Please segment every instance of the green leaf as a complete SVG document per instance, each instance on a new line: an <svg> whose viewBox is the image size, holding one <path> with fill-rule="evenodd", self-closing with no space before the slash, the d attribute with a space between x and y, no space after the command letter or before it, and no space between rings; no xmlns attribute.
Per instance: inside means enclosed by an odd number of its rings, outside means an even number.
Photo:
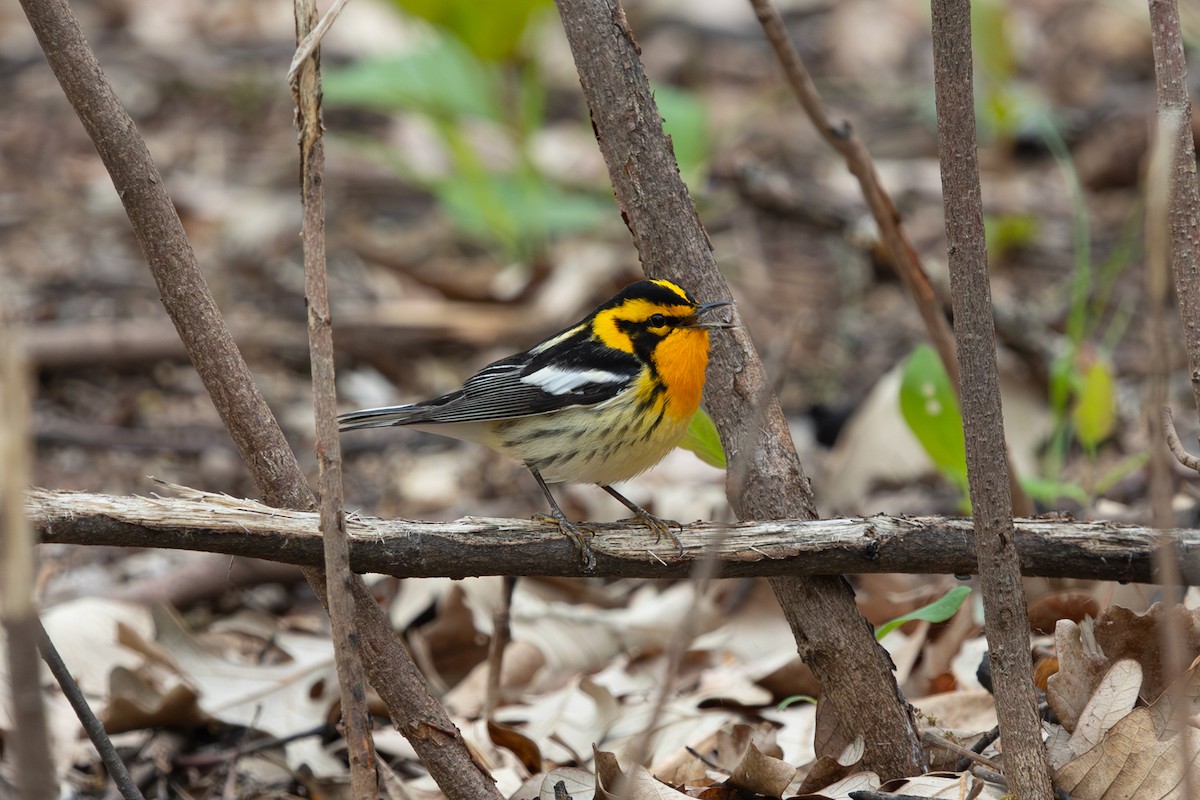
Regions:
<svg viewBox="0 0 1200 800"><path fill-rule="evenodd" d="M725 469L727 465L725 453L715 425L711 418L703 409L698 409L691 421L685 437L678 446L693 452L704 462L720 469Z"/></svg>
<svg viewBox="0 0 1200 800"><path fill-rule="evenodd" d="M965 444L962 422L955 394L942 364L935 351L927 345L920 345L910 355L903 369L899 398L901 413L909 427L940 471L963 490L967 485L967 474Z"/></svg>
<svg viewBox="0 0 1200 800"><path fill-rule="evenodd" d="M449 32L467 46L477 57L490 61L510 60L517 56L519 47L532 20L541 12L551 7L551 0L509 0L494 3L475 0L392 0L395 6L412 15L425 20Z"/></svg>
<svg viewBox="0 0 1200 800"><path fill-rule="evenodd" d="M1104 358L1095 358L1081 375L1072 416L1075 424L1076 436L1085 449L1093 453L1100 444L1112 435L1117 422L1117 404L1115 380L1110 364Z"/></svg>
<svg viewBox="0 0 1200 800"><path fill-rule="evenodd" d="M496 73L456 40L443 36L402 55L371 58L348 67L327 69L323 78L323 96L326 103L335 106L358 106L383 111L405 110L424 113L442 120L456 120L463 116L476 116L498 121L503 121L503 111L498 100L501 95Z"/></svg>
<svg viewBox="0 0 1200 800"><path fill-rule="evenodd" d="M876 630L875 636L878 641L900 626L910 621L919 620L936 623L948 620L957 612L970 592L970 588L966 586L956 586L940 598L920 608L885 623Z"/></svg>
<svg viewBox="0 0 1200 800"><path fill-rule="evenodd" d="M437 181L432 188L443 208L460 230L482 242L499 242L514 255L524 256L554 235L588 230L598 226L611 207L610 201L600 196L568 191L535 174L505 175L487 173L473 174L463 171Z"/></svg>
<svg viewBox="0 0 1200 800"><path fill-rule="evenodd" d="M1032 500L1049 507L1057 507L1062 499L1069 499L1085 507L1090 505L1093 499L1083 487L1076 483L1064 482L1048 478L1022 475L1020 481L1021 485Z"/></svg>

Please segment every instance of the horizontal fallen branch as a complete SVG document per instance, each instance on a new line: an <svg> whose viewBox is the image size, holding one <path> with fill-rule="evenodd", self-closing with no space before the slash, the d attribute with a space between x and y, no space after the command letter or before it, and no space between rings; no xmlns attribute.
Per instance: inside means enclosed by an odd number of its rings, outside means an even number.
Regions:
<svg viewBox="0 0 1200 800"><path fill-rule="evenodd" d="M658 578L684 576L714 547L721 576L827 575L878 572L949 574L971 574L976 568L971 520L940 517L900 517L880 515L866 518L687 525L682 532L683 556L666 540L656 544L644 526L616 523L596 524L597 576ZM319 565L322 555L317 514L272 508L256 502L171 486L180 497L123 496L32 490L27 497L27 512L45 543L185 549L264 559L299 565ZM513 519L466 518L451 522L421 522L352 517L348 522L353 570L405 577L463 577L485 575L582 575L573 546L552 524ZM1041 519L1017 521L1016 532L1024 575L1154 583L1154 549L1169 543L1178 548L1180 570L1187 585L1200 584L1200 530L1157 530L1113 523Z"/></svg>

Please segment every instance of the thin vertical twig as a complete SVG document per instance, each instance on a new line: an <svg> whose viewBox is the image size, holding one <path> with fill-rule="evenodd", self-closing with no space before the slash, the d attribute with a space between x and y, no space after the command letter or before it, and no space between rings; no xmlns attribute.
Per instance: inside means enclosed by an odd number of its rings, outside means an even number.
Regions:
<svg viewBox="0 0 1200 800"><path fill-rule="evenodd" d="M970 0L932 0L932 26L938 137L958 359L962 378L961 391L970 495L972 501L977 556L997 708L1004 748L1005 775L1015 794L1025 800L1050 800L1054 798L1035 700L1026 605L1014 532L1005 446L976 142L971 45Z"/></svg>
<svg viewBox="0 0 1200 800"><path fill-rule="evenodd" d="M1174 277L1177 303L1182 322L1195 406L1200 415L1200 185L1198 181L1186 60L1178 6L1175 0L1148 0L1156 83L1158 132L1148 180L1147 219L1147 268L1164 284L1168 261ZM1179 738L1184 798L1196 798L1197 785L1190 763L1190 744L1186 719L1192 704L1180 676L1187 667L1189 657L1182 644L1183 622L1176 612L1182 608L1182 585L1177 548L1164 540L1155 556L1164 582L1164 606L1158 633L1166 674L1174 679L1169 686ZM1177 438L1164 397L1158 399L1164 418L1164 436L1182 464L1190 462ZM1150 313L1156 317L1162 306L1154 306Z"/></svg>
<svg viewBox="0 0 1200 800"><path fill-rule="evenodd" d="M35 569L35 536L24 511L24 497L30 481L29 432L31 428L28 368L14 332L7 322L4 309L0 308L0 619L6 639L8 678L13 719L18 734L7 739L20 797L32 800L51 800L58 796L57 781L52 763L37 652L39 622L34 601Z"/></svg>
<svg viewBox="0 0 1200 800"><path fill-rule="evenodd" d="M292 86L296 107L296 123L299 130L301 194L303 209L302 239L315 422L320 523L323 538L328 605L340 691L343 734L347 745L352 797L356 800L374 800L378 794L375 760L362 664L359 657L353 590L354 576L350 569L348 535L345 524L331 317L326 274L324 215L324 160L317 9L315 0L296 0L294 9L298 49L310 43L307 57L298 64Z"/></svg>
<svg viewBox="0 0 1200 800"><path fill-rule="evenodd" d="M1168 236L1171 268L1174 278L1178 307L1182 320L1193 394L1197 410L1200 415L1200 186L1197 181L1197 167L1191 121L1191 110L1186 61L1178 7L1175 0L1149 0L1150 26L1155 67L1157 103L1160 112L1176 111L1174 157L1169 173Z"/></svg>
<svg viewBox="0 0 1200 800"><path fill-rule="evenodd" d="M1154 526L1165 530L1174 526L1174 514L1172 508L1173 468L1166 430L1160 419L1160 409L1166 408L1169 402L1170 346L1166 323L1170 297L1170 249L1169 218L1171 170L1175 162L1174 149L1178 143L1177 126L1181 123L1178 111L1164 110L1159 112L1157 128L1146 170L1144 235L1146 259L1145 282L1145 338L1149 359L1149 369L1144 416L1150 444L1149 462L1151 511Z"/></svg>

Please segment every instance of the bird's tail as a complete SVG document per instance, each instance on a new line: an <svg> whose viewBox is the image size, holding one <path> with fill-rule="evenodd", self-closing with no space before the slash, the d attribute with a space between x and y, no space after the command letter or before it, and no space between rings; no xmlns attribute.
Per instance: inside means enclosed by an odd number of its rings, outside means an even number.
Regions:
<svg viewBox="0 0 1200 800"><path fill-rule="evenodd" d="M339 431L343 432L353 430L403 425L414 421L422 408L418 405L401 405L358 410L338 415Z"/></svg>

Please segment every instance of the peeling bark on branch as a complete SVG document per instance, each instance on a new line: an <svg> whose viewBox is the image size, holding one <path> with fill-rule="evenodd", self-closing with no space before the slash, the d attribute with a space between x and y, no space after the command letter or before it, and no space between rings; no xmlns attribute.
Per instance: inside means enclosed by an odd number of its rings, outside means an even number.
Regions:
<svg viewBox="0 0 1200 800"><path fill-rule="evenodd" d="M598 559L597 576L658 578L687 576L709 547L716 547L720 577L822 575L879 572L963 574L975 572L975 542L971 520L939 517L878 517L819 520L783 520L723 526L709 523L690 525L682 532L683 559L671 543L654 544L643 526L601 525L593 544ZM320 564L322 551L317 513L276 509L255 502L189 490L184 498L153 498L32 490L26 508L43 542L199 550L305 565ZM523 520L471 518L445 523L349 518L351 562L355 571L384 573L400 577L464 577L482 575L580 575L576 556L556 527ZM1016 543L1025 575L1147 582L1155 581L1154 549L1166 543L1177 548L1184 583L1200 586L1200 530L1162 530L1104 522L1018 520L1016 526Z"/></svg>

